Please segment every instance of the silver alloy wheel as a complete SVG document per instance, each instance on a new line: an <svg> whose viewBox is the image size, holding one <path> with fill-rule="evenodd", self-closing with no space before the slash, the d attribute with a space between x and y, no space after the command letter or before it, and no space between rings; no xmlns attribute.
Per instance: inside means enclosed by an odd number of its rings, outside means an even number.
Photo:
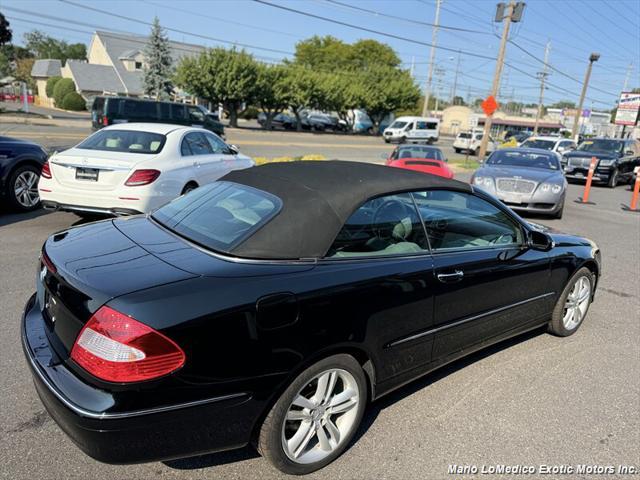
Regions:
<svg viewBox="0 0 640 480"><path fill-rule="evenodd" d="M591 284L589 280L586 276L582 276L577 280L565 302L563 317L563 324L566 330L573 330L580 324L584 317L588 308L591 296Z"/></svg>
<svg viewBox="0 0 640 480"><path fill-rule="evenodd" d="M353 375L344 369L329 369L317 375L298 392L288 410L282 429L282 446L287 457L296 463L307 464L321 461L337 449L349 435L355 426L360 398L359 387Z"/></svg>
<svg viewBox="0 0 640 480"><path fill-rule="evenodd" d="M38 184L38 176L34 171L26 170L18 175L14 184L14 192L16 200L23 207L30 208L36 205L39 201L39 195L37 186Z"/></svg>

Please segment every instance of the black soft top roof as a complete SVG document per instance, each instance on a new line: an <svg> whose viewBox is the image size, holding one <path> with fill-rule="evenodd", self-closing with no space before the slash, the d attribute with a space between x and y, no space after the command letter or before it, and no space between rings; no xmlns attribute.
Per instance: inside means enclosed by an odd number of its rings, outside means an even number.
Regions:
<svg viewBox="0 0 640 480"><path fill-rule="evenodd" d="M394 193L424 189L443 188L460 191L471 192L471 186L465 183L436 176L408 170L365 163L333 160L329 161L306 161L268 164L243 170L232 171L219 180L246 185L272 194L282 199L282 208L278 214L247 239L234 248L230 253L243 257L266 259L293 259L322 257L328 250L347 219L358 207L371 198Z"/></svg>

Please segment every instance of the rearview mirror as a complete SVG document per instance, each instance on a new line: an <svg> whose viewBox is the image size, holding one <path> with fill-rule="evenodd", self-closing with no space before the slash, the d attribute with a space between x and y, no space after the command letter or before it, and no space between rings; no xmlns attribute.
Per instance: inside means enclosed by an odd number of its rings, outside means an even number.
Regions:
<svg viewBox="0 0 640 480"><path fill-rule="evenodd" d="M529 231L528 243L529 247L535 250L544 251L549 251L554 245L552 238L548 234L535 230Z"/></svg>

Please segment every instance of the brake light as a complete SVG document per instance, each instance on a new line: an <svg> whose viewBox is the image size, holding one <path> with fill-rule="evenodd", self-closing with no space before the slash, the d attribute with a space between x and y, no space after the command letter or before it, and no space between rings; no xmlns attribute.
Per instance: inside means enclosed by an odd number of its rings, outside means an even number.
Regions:
<svg viewBox="0 0 640 480"><path fill-rule="evenodd" d="M51 179L52 177L49 161L47 159L43 165L41 171L41 177L48 179Z"/></svg>
<svg viewBox="0 0 640 480"><path fill-rule="evenodd" d="M77 364L96 377L105 381L123 383L150 380L164 376L175 371L183 366L186 358L184 352L175 342L153 329L107 306L102 306L89 320L80 333L71 351L71 357Z"/></svg>
<svg viewBox="0 0 640 480"><path fill-rule="evenodd" d="M109 125L108 121L108 117L105 115L104 117L103 115L102 122L103 126L107 126Z"/></svg>
<svg viewBox="0 0 640 480"><path fill-rule="evenodd" d="M135 170L127 180L125 183L126 186L137 186L146 185L151 183L155 181L159 176L161 172L157 170L151 169L141 169L139 170Z"/></svg>
<svg viewBox="0 0 640 480"><path fill-rule="evenodd" d="M55 273L57 272L57 269L48 256L44 250L43 250L41 255L41 259L42 263L50 272Z"/></svg>

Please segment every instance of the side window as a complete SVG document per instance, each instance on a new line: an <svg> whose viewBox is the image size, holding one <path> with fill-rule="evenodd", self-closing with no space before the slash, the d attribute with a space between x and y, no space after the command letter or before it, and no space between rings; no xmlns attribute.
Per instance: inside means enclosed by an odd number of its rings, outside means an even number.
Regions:
<svg viewBox="0 0 640 480"><path fill-rule="evenodd" d="M468 249L494 247L514 246L522 244L522 232L519 225L500 209L488 202L471 194L444 190L434 190L414 194L414 198L424 221L432 251L445 251L455 249Z"/></svg>
<svg viewBox="0 0 640 480"><path fill-rule="evenodd" d="M411 123L408 123L404 130L406 131L410 131L414 129L415 123L413 122L409 122Z"/></svg>
<svg viewBox="0 0 640 480"><path fill-rule="evenodd" d="M363 257L393 255L408 255L428 251L428 245L422 224L410 194L399 194L369 200L350 216L336 238L326 257L337 258Z"/></svg>
<svg viewBox="0 0 640 480"><path fill-rule="evenodd" d="M174 120L178 121L182 121L186 120L186 109L185 105L175 104L171 104L171 118Z"/></svg>
<svg viewBox="0 0 640 480"><path fill-rule="evenodd" d="M168 103L159 103L160 120L164 122L169 122L171 117L170 116L170 104Z"/></svg>
<svg viewBox="0 0 640 480"><path fill-rule="evenodd" d="M193 132L188 134L184 138L183 143L187 142L186 143L192 155L207 155L212 153L211 146L202 133L198 132Z"/></svg>
<svg viewBox="0 0 640 480"><path fill-rule="evenodd" d="M228 152L228 148L225 142L221 140L221 139L214 135L209 133L204 133L205 136L208 142L211 147L214 154L223 154Z"/></svg>
<svg viewBox="0 0 640 480"><path fill-rule="evenodd" d="M188 108L189 120L193 122L200 123L204 122L205 118L204 113L198 108L194 106L189 106Z"/></svg>
<svg viewBox="0 0 640 480"><path fill-rule="evenodd" d="M187 138L186 137L182 139L181 146L181 155L184 156L191 156L192 154Z"/></svg>
<svg viewBox="0 0 640 480"><path fill-rule="evenodd" d="M419 130L425 130L429 127L427 127L427 122L423 121L417 121L416 124L416 129Z"/></svg>

